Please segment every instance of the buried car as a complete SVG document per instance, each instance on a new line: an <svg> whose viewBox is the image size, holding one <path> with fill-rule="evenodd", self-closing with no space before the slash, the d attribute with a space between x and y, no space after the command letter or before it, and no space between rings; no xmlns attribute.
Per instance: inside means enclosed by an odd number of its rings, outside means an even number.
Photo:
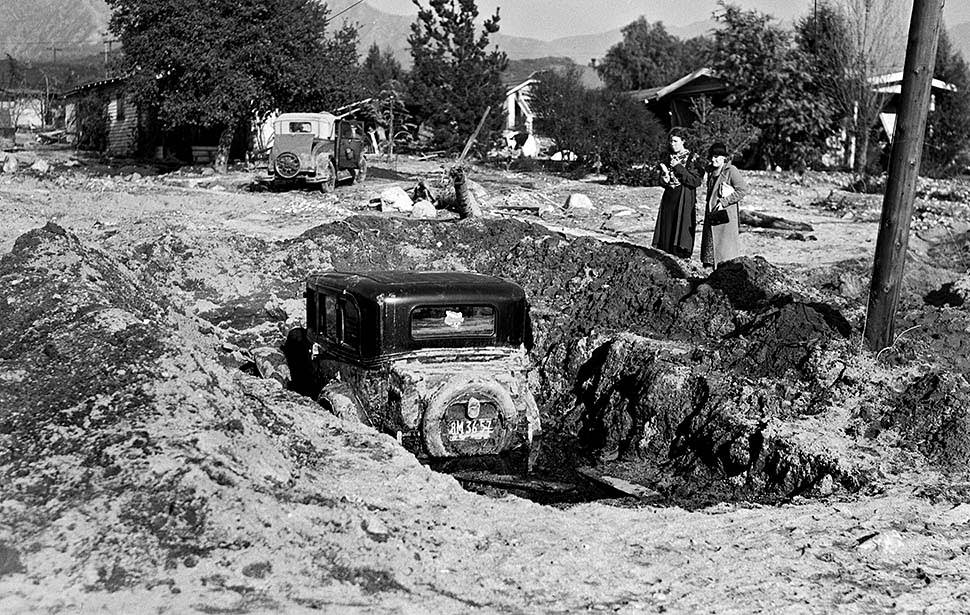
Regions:
<svg viewBox="0 0 970 615"><path fill-rule="evenodd" d="M495 455L525 450L530 469L540 431L539 412L529 384L531 332L526 296L519 285L490 276L463 272L380 271L355 273L334 272L309 275L306 286L307 329L304 347L309 349L312 379L319 387L318 402L336 415L361 421L397 438L405 448L424 460Z"/></svg>
<svg viewBox="0 0 970 615"><path fill-rule="evenodd" d="M329 113L283 113L273 121L273 143L265 171L257 175L256 182L279 186L296 183L316 184L325 192L333 191L338 180L349 179L356 183L364 182L367 171L367 161L364 153L365 145L363 124L358 121L344 119Z"/></svg>

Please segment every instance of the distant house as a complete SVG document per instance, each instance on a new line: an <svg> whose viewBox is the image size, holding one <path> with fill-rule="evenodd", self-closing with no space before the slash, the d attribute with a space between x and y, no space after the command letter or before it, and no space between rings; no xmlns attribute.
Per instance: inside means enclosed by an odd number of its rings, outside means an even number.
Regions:
<svg viewBox="0 0 970 615"><path fill-rule="evenodd" d="M506 91L505 104L506 127L503 133L510 148L529 158L535 157L538 153L539 149L538 143L533 133L536 116L531 105L531 91L533 86L539 83L535 72L525 80L514 84L510 84Z"/></svg>
<svg viewBox="0 0 970 615"><path fill-rule="evenodd" d="M715 76L710 68L700 68L683 77L663 86L631 91L627 93L636 100L642 101L668 128L679 126L689 126L697 119L691 105L699 98L708 97L717 107L723 104L731 89L725 81Z"/></svg>
<svg viewBox="0 0 970 615"><path fill-rule="evenodd" d="M889 142L892 142L895 130L895 126L900 100L900 96L902 88L903 72L899 71L874 77L869 80L873 90L880 93L888 95L888 99L879 115L880 123L888 138ZM957 86L938 79L932 79L931 88L930 111L935 111L935 94L942 91L957 92Z"/></svg>
<svg viewBox="0 0 970 615"><path fill-rule="evenodd" d="M0 114L9 119L9 127L24 130L38 130L45 124L43 119L45 94L42 90L26 89L0 89Z"/></svg>
<svg viewBox="0 0 970 615"><path fill-rule="evenodd" d="M65 131L70 142L83 149L93 149L113 157L150 156L160 159L174 156L178 159L198 163L208 163L214 160L220 130L216 128L191 128L175 131L164 131L160 129L154 113L140 108L129 89L126 77L113 77L81 85L65 94ZM243 125L230 153L243 151L244 145L235 145L236 141L246 142L249 127Z"/></svg>
<svg viewBox="0 0 970 615"><path fill-rule="evenodd" d="M531 88L539 82L534 73L520 83L510 85L506 91L505 101L506 123L506 129L510 131L523 131L531 133L535 115L531 107Z"/></svg>
<svg viewBox="0 0 970 615"><path fill-rule="evenodd" d="M126 77L113 77L81 85L65 93L65 130L69 141L80 147L93 147L110 156L122 157L133 156L139 152L139 135L145 121L133 98L126 88ZM103 140L95 132L102 130L102 121L104 131Z"/></svg>

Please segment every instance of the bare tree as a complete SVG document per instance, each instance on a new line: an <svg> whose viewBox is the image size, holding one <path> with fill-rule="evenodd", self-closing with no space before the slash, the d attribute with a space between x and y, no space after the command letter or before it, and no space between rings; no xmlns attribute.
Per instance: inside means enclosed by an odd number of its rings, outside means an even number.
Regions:
<svg viewBox="0 0 970 615"><path fill-rule="evenodd" d="M905 12L901 0L823 0L816 8L812 16L802 21L799 31L802 39L814 39L808 47L816 56L819 84L837 106L843 116L848 139L845 154L846 164L852 166L857 173L865 174L872 129L886 101L887 95L876 91L872 80L899 67L905 50L906 34Z"/></svg>

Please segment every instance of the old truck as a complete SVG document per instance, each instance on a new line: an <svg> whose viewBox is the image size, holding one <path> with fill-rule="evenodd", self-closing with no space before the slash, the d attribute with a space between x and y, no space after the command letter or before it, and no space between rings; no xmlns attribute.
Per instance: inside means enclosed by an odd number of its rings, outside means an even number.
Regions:
<svg viewBox="0 0 970 615"><path fill-rule="evenodd" d="M365 423L393 436L419 458L441 459L502 454L518 449L531 468L540 429L539 411L529 383L531 334L528 306L523 289L514 283L486 275L464 272L365 271L311 274L306 281L306 341L320 405L339 416Z"/></svg>
<svg viewBox="0 0 970 615"><path fill-rule="evenodd" d="M296 184L317 185L324 193L333 191L337 181L348 179L355 183L363 182L367 173L367 160L365 155L366 139L363 122L343 118L330 113L283 113L273 121L273 144L268 156L268 164L256 177L257 182L279 187Z"/></svg>

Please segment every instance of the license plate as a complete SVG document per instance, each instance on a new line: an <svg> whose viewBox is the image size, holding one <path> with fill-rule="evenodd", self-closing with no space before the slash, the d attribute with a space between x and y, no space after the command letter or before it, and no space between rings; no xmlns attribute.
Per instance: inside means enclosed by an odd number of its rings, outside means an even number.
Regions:
<svg viewBox="0 0 970 615"><path fill-rule="evenodd" d="M460 420L450 422L448 428L448 438L452 441L477 440L483 440L491 437L493 428L493 419L488 418L486 419Z"/></svg>

